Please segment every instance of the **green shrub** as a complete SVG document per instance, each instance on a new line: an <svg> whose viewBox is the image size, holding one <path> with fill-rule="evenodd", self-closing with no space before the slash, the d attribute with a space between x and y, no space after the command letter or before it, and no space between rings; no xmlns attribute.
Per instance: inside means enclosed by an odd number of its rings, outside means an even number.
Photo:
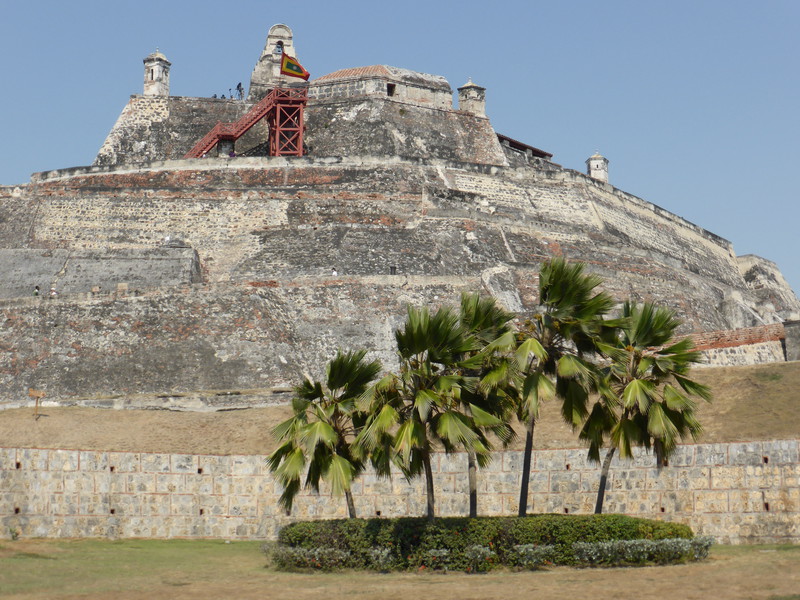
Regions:
<svg viewBox="0 0 800 600"><path fill-rule="evenodd" d="M463 553L464 561L466 564L466 571L474 573L488 571L496 561L497 554L487 546L473 545L465 549Z"/></svg>
<svg viewBox="0 0 800 600"><path fill-rule="evenodd" d="M382 572L387 572L393 570L397 564L397 559L391 548L385 547L373 547L368 550L367 555L367 561L365 566L370 569Z"/></svg>
<svg viewBox="0 0 800 600"><path fill-rule="evenodd" d="M533 550L527 551L532 556L522 559L517 546L550 547L545 561L557 564L573 564L577 563L574 546L576 542L588 543L615 540L656 540L672 538L692 539L692 530L685 525L641 519L619 515L576 515L542 514L527 517L441 518L431 522L424 518L376 519L358 519L300 522L286 526L279 532L278 545L310 550L328 548L348 553L348 564L355 568L368 568L380 570L424 568L479 571L489 569L498 564L535 568L540 565ZM484 552L490 552L489 560L480 557ZM386 549L379 558L376 549ZM437 553L447 549L446 557ZM698 546L697 554L702 554L702 546Z"/></svg>
<svg viewBox="0 0 800 600"><path fill-rule="evenodd" d="M710 549L714 542L714 538L711 536L701 536L691 540L692 554L692 560L701 560L707 558Z"/></svg>
<svg viewBox="0 0 800 600"><path fill-rule="evenodd" d="M272 550L271 558L274 566L281 570L313 569L325 571L339 570L356 566L353 561L351 553L335 548L326 547L310 548L295 547L279 545Z"/></svg>
<svg viewBox="0 0 800 600"><path fill-rule="evenodd" d="M518 544L513 547L513 553L508 554L511 558L510 565L519 567L524 569L533 570L547 563L552 563L555 556L555 546L549 545Z"/></svg>
<svg viewBox="0 0 800 600"><path fill-rule="evenodd" d="M576 561L580 564L591 566L602 566L637 565L657 563L662 564L669 564L694 560L707 557L708 551L713 541L709 536L691 540L683 538L678 538L654 540L647 539L627 540L616 540L604 542L577 542L573 544L573 550Z"/></svg>

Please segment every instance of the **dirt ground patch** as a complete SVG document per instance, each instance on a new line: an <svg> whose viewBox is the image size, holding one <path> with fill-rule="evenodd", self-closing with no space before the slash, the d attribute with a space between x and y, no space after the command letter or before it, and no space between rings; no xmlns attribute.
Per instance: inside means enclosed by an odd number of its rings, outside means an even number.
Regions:
<svg viewBox="0 0 800 600"><path fill-rule="evenodd" d="M684 565L611 569L548 568L532 572L497 571L479 575L456 573L404 573L382 574L364 572L320 573L280 573L265 567L267 561L256 542L189 541L103 540L22 540L0 543L0 597L26 599L136 600L146 598L170 598L174 600L201 598L235 598L241 600L288 597L298 600L312 599L341 600L357 598L449 600L482 600L490 598L537 600L592 597L622 600L661 600L665 598L742 600L746 599L785 600L800 598L800 546L756 546L734 547L714 546L708 560Z"/></svg>
<svg viewBox="0 0 800 600"><path fill-rule="evenodd" d="M42 409L40 419L34 420L32 407L0 411L0 447L47 448L227 455L234 454L255 455L269 453L275 446L270 429L290 415L290 406L271 407L204 413L150 410L119 410L67 407ZM711 404L702 403L697 415L706 430L700 442L713 443L797 438L800 426L800 362L695 370L695 378L713 387L714 399ZM542 418L536 429L535 446L540 449L579 447L576 435L561 421L556 403L552 402L542 409ZM522 449L523 440L521 436L511 449Z"/></svg>

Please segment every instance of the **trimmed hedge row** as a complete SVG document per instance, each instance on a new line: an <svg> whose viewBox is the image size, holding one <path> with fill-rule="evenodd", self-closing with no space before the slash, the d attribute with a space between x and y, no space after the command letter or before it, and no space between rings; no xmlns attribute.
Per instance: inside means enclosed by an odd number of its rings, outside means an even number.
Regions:
<svg viewBox="0 0 800 600"><path fill-rule="evenodd" d="M278 536L279 551L272 556L278 568L290 568L305 560L314 568L338 556L332 563L351 568L371 568L378 558L383 570L399 570L419 568L446 568L467 571L485 570L496 564L519 566L536 561L531 556L545 557L536 547L547 547L545 560L557 564L578 564L572 544L626 540L660 540L678 538L692 539L694 532L686 525L615 515L576 515L542 514L527 517L441 518L431 523L426 518L356 519L298 522L284 527ZM282 566L279 554L286 557L286 564ZM322 561L318 553L326 553L326 560Z"/></svg>

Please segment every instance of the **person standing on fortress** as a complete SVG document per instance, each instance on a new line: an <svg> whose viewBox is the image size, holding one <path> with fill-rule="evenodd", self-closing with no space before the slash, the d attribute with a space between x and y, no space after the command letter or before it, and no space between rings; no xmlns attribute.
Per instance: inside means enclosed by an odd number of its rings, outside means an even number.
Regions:
<svg viewBox="0 0 800 600"><path fill-rule="evenodd" d="M51 287L49 295L50 297L50 299L55 299L58 295L58 294L55 287Z"/></svg>
<svg viewBox="0 0 800 600"><path fill-rule="evenodd" d="M40 294L40 287L37 285L34 287L33 296L38 297Z"/></svg>

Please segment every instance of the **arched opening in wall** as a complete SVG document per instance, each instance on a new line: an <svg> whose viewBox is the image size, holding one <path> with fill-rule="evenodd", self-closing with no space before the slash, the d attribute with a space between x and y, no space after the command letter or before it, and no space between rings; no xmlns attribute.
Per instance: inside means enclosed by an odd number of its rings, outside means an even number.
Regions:
<svg viewBox="0 0 800 600"><path fill-rule="evenodd" d="M111 515L114 515L115 513L115 509L113 508L111 509L109 510L111 511L109 511Z"/></svg>
<svg viewBox="0 0 800 600"><path fill-rule="evenodd" d="M770 511L769 502L764 502L764 509L767 513L768 512Z"/></svg>
<svg viewBox="0 0 800 600"><path fill-rule="evenodd" d="M763 464L768 464L769 462L769 457L767 456L762 456Z"/></svg>
<svg viewBox="0 0 800 600"><path fill-rule="evenodd" d="M15 464L15 468L16 470L20 470L21 468L21 462L16 462Z"/></svg>
<svg viewBox="0 0 800 600"><path fill-rule="evenodd" d="M154 79L154 69L151 68L150 71L150 80L153 81Z"/></svg>
<svg viewBox="0 0 800 600"><path fill-rule="evenodd" d="M569 510L568 508L564 508L564 512L565 514L569 514Z"/></svg>
<svg viewBox="0 0 800 600"><path fill-rule="evenodd" d="M283 54L284 50L284 46L282 41L278 41L275 45L273 51L273 55L279 55Z"/></svg>
<svg viewBox="0 0 800 600"><path fill-rule="evenodd" d="M198 468L197 470L197 474L203 474L203 468Z"/></svg>
<svg viewBox="0 0 800 600"><path fill-rule="evenodd" d="M387 83L387 96L392 97L395 95L396 88L396 84L392 83Z"/></svg>
<svg viewBox="0 0 800 600"><path fill-rule="evenodd" d="M20 509L19 507L15 507L14 510L14 514L20 514Z"/></svg>

